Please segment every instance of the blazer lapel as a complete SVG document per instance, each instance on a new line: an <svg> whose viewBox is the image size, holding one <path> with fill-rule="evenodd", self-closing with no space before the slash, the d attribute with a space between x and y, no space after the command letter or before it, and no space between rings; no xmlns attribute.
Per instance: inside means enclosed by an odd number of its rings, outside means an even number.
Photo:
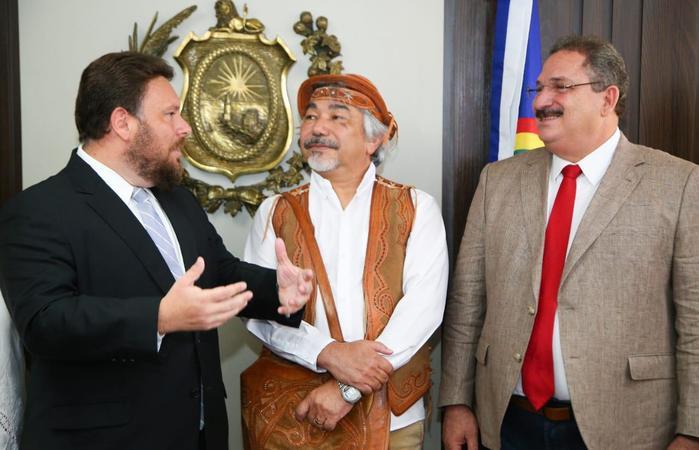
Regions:
<svg viewBox="0 0 699 450"><path fill-rule="evenodd" d="M609 167L602 180L582 219L575 236L566 260L561 282L561 286L582 256L598 237L611 221L642 178L644 172L641 168L645 163L638 152L634 152L633 145L622 135Z"/></svg>
<svg viewBox="0 0 699 450"><path fill-rule="evenodd" d="M92 168L73 152L66 170L77 191L85 196L85 201L126 244L141 262L154 281L165 294L174 283L174 278L154 243L138 220L124 203L106 183L94 172Z"/></svg>
<svg viewBox="0 0 699 450"><path fill-rule="evenodd" d="M546 149L535 150L535 152L521 171L521 191L524 222L529 246L533 260L532 285L534 296L538 298L541 275L541 263L543 251L543 241L546 222L546 212L548 177L551 161L551 155Z"/></svg>

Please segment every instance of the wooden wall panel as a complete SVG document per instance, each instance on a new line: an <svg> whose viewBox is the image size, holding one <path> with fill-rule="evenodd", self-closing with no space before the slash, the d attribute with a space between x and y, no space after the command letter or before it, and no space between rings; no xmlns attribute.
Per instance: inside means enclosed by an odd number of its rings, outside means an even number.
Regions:
<svg viewBox="0 0 699 450"><path fill-rule="evenodd" d="M646 0L644 4L643 19L641 71L640 123L640 142L653 147L662 149L688 160L699 163L699 2L692 0Z"/></svg>
<svg viewBox="0 0 699 450"><path fill-rule="evenodd" d="M542 56L545 58L551 46L559 37L571 34L578 34L582 33L583 0L539 0L539 5L540 25Z"/></svg>
<svg viewBox="0 0 699 450"><path fill-rule="evenodd" d="M611 38L612 31L613 5L609 0L584 0L583 5L581 33L587 36L591 34L601 36L607 39Z"/></svg>
<svg viewBox="0 0 699 450"><path fill-rule="evenodd" d="M491 0L445 0L445 33L444 50L445 54L443 120L443 190L442 199L449 249L456 249L460 243L467 213L478 180L479 174L487 159L487 140L489 127L490 69L490 53L492 34L490 28L494 26L495 2ZM450 254L452 263L456 252L452 250Z"/></svg>
<svg viewBox="0 0 699 450"><path fill-rule="evenodd" d="M17 0L0 0L0 206L10 197L21 190L21 175L22 171L21 162L20 92L19 71L19 45L17 5Z"/></svg>
<svg viewBox="0 0 699 450"><path fill-rule="evenodd" d="M638 0L615 0L613 4L612 17L612 29L611 40L625 61L630 80L630 86L627 96L626 111L620 119L620 128L632 142L639 142L639 128L641 83L640 79L641 55L640 37L642 28L643 2Z"/></svg>

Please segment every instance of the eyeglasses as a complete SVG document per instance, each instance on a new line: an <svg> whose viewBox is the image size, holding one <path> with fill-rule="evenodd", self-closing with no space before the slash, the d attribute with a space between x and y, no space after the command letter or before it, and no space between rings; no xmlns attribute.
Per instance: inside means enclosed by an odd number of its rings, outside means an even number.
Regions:
<svg viewBox="0 0 699 450"><path fill-rule="evenodd" d="M539 84L535 87L526 89L526 93L530 98L538 95L544 91L547 88L557 94L564 94L568 92L576 87L589 85L598 84L602 82L601 80L597 80L583 83L570 83L560 80L556 80L545 84Z"/></svg>

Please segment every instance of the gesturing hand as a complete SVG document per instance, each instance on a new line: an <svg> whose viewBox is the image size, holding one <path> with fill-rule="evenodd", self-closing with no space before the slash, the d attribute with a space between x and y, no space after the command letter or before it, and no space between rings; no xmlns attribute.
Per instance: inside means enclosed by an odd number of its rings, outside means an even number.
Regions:
<svg viewBox="0 0 699 450"><path fill-rule="evenodd" d="M363 340L346 343L334 342L327 345L319 354L317 360L317 365L326 369L339 381L354 386L364 394L368 394L374 391L378 391L387 381L393 370L393 365L382 355L390 355L393 351L380 342Z"/></svg>
<svg viewBox="0 0 699 450"><path fill-rule="evenodd" d="M178 331L201 331L216 328L226 322L244 308L252 297L252 293L246 290L246 282L241 282L209 289L203 289L194 285L203 272L205 267L204 258L198 257L196 261L186 273L176 281L160 302L158 318L158 333L163 334Z"/></svg>
<svg viewBox="0 0 699 450"><path fill-rule="evenodd" d="M282 239L277 238L275 242L275 249L277 260L277 282L279 290L279 298L281 305L278 309L278 313L288 315L294 313L302 308L309 299L312 291L312 287L313 271L306 269L305 270L293 265L287 255L285 245Z"/></svg>
<svg viewBox="0 0 699 450"><path fill-rule="evenodd" d="M330 431L334 429L339 421L352 410L353 405L345 401L342 397L336 380L332 379L316 388L307 395L297 407L295 411L296 419L300 421L306 420L316 427Z"/></svg>

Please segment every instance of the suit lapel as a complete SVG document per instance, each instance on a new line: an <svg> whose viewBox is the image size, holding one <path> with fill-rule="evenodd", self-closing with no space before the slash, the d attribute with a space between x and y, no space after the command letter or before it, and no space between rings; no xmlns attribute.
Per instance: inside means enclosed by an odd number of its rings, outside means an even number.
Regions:
<svg viewBox="0 0 699 450"><path fill-rule="evenodd" d="M639 153L634 151L633 145L622 135L609 167L591 201L582 219L575 236L566 260L561 282L561 286L582 256L598 237L611 221L639 182L644 172L643 168L644 162Z"/></svg>
<svg viewBox="0 0 699 450"><path fill-rule="evenodd" d="M74 152L67 167L67 172L73 183L77 192L85 196L86 202L124 242L141 262L154 281L165 294L174 283L174 278L154 243L138 220L124 203L108 185L95 173L93 169L78 156Z"/></svg>
<svg viewBox="0 0 699 450"><path fill-rule="evenodd" d="M546 211L548 176L550 168L551 156L548 151L542 149L536 151L528 161L521 173L521 191L524 220L529 247L531 251L531 257L534 258L532 276L532 286L535 298L538 298L541 275L541 263L543 248L544 231L546 224Z"/></svg>

